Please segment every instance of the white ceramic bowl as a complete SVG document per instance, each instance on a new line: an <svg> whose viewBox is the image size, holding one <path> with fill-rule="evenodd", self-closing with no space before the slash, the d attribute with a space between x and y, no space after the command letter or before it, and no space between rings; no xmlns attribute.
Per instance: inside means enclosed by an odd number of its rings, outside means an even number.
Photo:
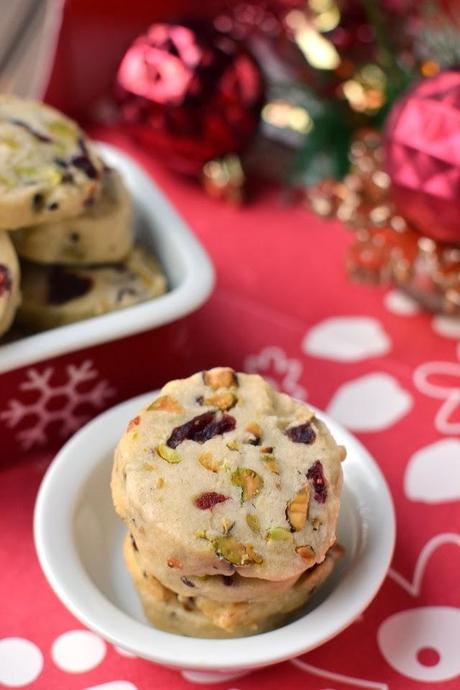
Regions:
<svg viewBox="0 0 460 690"><path fill-rule="evenodd" d="M346 557L326 584L316 595L300 618L276 630L251 637L227 640L209 640L181 637L155 629L146 623L139 601L123 562L121 549L125 528L113 511L109 486L113 449L128 421L155 393L134 398L103 413L78 432L61 450L47 472L37 498L34 523L35 543L40 563L51 586L64 604L81 622L111 642L143 658L186 671L239 673L295 657L322 644L351 624L368 605L380 587L390 563L395 539L395 518L391 497L385 481L375 462L357 440L325 414L319 411L338 442L347 446L348 456L344 464L345 481L338 530L339 541L346 547Z"/></svg>
<svg viewBox="0 0 460 690"><path fill-rule="evenodd" d="M19 339L9 344L0 345L0 373L70 352L120 338L172 322L198 308L208 298L214 283L214 271L207 254L193 234L149 176L130 157L114 147L106 144L98 144L99 149L106 162L120 171L130 191L134 204L136 237L143 245L152 249L158 257L168 277L169 289L164 296L125 309L121 312L114 312Z"/></svg>

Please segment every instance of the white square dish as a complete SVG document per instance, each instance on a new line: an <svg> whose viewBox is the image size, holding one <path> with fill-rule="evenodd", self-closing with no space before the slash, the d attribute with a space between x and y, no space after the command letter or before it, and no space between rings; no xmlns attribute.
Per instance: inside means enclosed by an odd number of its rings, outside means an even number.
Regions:
<svg viewBox="0 0 460 690"><path fill-rule="evenodd" d="M0 374L77 350L118 339L172 322L198 308L211 293L214 282L214 271L208 255L187 226L152 180L131 158L114 147L106 144L99 144L102 155L109 165L120 171L132 195L135 213L136 236L143 245L153 250L167 274L169 289L165 295L132 307L25 337L0 346Z"/></svg>

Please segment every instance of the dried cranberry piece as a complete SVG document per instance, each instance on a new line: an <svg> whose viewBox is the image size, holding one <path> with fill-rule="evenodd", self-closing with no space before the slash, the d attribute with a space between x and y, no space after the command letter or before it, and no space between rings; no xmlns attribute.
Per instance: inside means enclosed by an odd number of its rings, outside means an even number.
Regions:
<svg viewBox="0 0 460 690"><path fill-rule="evenodd" d="M88 152L88 150L85 139L83 137L79 137L78 140L78 145L82 154L85 155L89 155Z"/></svg>
<svg viewBox="0 0 460 690"><path fill-rule="evenodd" d="M194 503L196 507L202 510L212 509L216 504L224 502L229 498L221 494L214 492L207 492L202 494L195 499Z"/></svg>
<svg viewBox="0 0 460 690"><path fill-rule="evenodd" d="M85 208L89 208L93 206L94 205L96 200L94 194L90 194L84 201L83 204Z"/></svg>
<svg viewBox="0 0 460 690"><path fill-rule="evenodd" d="M93 282L91 278L78 275L69 271L60 266L56 266L49 272L48 283L48 303L56 305L63 304L70 300L83 296L91 289Z"/></svg>
<svg viewBox="0 0 460 690"><path fill-rule="evenodd" d="M322 463L318 460L312 465L308 471L306 476L311 482L313 486L314 490L314 496L315 500L319 503L325 503L327 496L327 487L326 480L323 473L323 468Z"/></svg>
<svg viewBox="0 0 460 690"><path fill-rule="evenodd" d="M136 542L132 534L130 532L130 538L133 549L137 552L140 550L138 548Z"/></svg>
<svg viewBox="0 0 460 690"><path fill-rule="evenodd" d="M293 427L288 428L284 433L295 443L299 443L312 444L316 438L316 434L312 426L308 421L306 423Z"/></svg>
<svg viewBox="0 0 460 690"><path fill-rule="evenodd" d="M76 167L82 170L86 174L88 178L93 179L97 179L99 175L98 171L91 160L87 146L85 140L82 138L78 138L78 143L81 153L81 155L74 156L71 160L71 163Z"/></svg>
<svg viewBox="0 0 460 690"><path fill-rule="evenodd" d="M133 428L139 425L141 419L139 415L129 421L127 428L127 432L133 431L132 430Z"/></svg>
<svg viewBox="0 0 460 690"><path fill-rule="evenodd" d="M195 599L192 597L188 597L185 601L183 600L180 602L183 608L187 611L193 611L195 608Z"/></svg>
<svg viewBox="0 0 460 690"><path fill-rule="evenodd" d="M224 413L209 411L197 416L180 426L174 428L169 438L166 443L170 447L174 449L185 440L191 440L199 443L203 443L217 435L233 430L237 424L235 418L230 415Z"/></svg>
<svg viewBox="0 0 460 690"><path fill-rule="evenodd" d="M85 173L88 178L92 179L96 179L98 176L98 172L90 159L87 155L80 155L72 157L71 162L73 166L81 170Z"/></svg>
<svg viewBox="0 0 460 690"><path fill-rule="evenodd" d="M11 290L12 284L11 274L9 269L5 264L0 264L0 298L5 292L9 292Z"/></svg>
<svg viewBox="0 0 460 690"><path fill-rule="evenodd" d="M41 193L35 193L32 199L32 206L34 211L38 212L42 210L43 210L45 203L45 198L43 194Z"/></svg>
<svg viewBox="0 0 460 690"><path fill-rule="evenodd" d="M229 576L224 575L222 578L223 584L226 586L233 586L234 584L234 580L233 576Z"/></svg>
<svg viewBox="0 0 460 690"><path fill-rule="evenodd" d="M43 134L44 133L39 132L25 122L21 120L17 119L10 119L10 123L22 128L30 134L39 141L43 143L52 143L53 140L48 136Z"/></svg>

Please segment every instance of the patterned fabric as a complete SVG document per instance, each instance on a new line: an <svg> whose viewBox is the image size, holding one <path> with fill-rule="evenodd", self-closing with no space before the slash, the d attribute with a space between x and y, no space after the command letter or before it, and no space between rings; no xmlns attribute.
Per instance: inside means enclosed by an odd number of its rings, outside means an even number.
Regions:
<svg viewBox="0 0 460 690"><path fill-rule="evenodd" d="M460 589L460 323L422 313L413 302L401 293L349 284L344 273L343 257L348 238L342 227L310 216L305 210L284 208L278 191L267 192L245 209L235 209L206 198L200 190L166 172L136 151L135 156L152 172L208 249L218 269L218 286L209 304L175 328L182 357L176 361L175 376L220 364L264 374L282 390L318 405L355 433L377 459L392 489L398 521L397 545L392 567L382 589L365 613L337 638L297 660L206 687L245 690L288 688L292 690L345 690L352 687L379 690L454 689L459 687ZM51 454L37 453L19 463L19 452L0 473L0 518L4 527L0 548L0 686L48 690L145 690L153 688L183 689L203 680L199 673L181 674L127 655L89 632L63 608L44 580L34 554L31 525L34 496ZM60 387L69 386L69 372L86 377L78 391L95 391L92 409L82 411L93 416L98 408L160 384L166 372L162 366L160 338L153 358L150 336L146 334L115 345L97 347L56 362L36 365L36 373L19 372L13 398L24 407L28 388L19 390L20 382L44 386L49 366L56 368ZM133 387L121 369L117 348L130 348L137 354L134 360L150 374ZM135 153L121 137L113 133L105 138ZM15 409L9 400L0 400L1 411ZM71 424L79 409L68 403ZM10 425L8 434L16 434L16 426Z"/></svg>

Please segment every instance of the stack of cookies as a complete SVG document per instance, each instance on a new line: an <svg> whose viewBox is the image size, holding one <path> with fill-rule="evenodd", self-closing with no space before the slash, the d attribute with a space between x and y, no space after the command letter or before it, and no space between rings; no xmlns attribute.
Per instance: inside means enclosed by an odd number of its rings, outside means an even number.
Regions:
<svg viewBox="0 0 460 690"><path fill-rule="evenodd" d="M133 220L130 197L120 174L106 165L93 144L73 121L44 104L0 95L0 336L8 330L16 315L19 323L33 330L45 329L132 305L163 293L166 288L166 280L155 258L144 249L134 244Z"/></svg>
<svg viewBox="0 0 460 690"><path fill-rule="evenodd" d="M125 560L149 621L158 628L185 635L215 638L245 636L272 629L304 606L315 589L328 578L343 550L336 543L336 527L342 483L341 461L345 458L345 448L337 445L326 427L307 406L271 388L261 376L236 373L231 368L216 368L165 385L157 398L131 420L116 449L112 477L112 494L116 511L128 527L124 548Z"/></svg>

